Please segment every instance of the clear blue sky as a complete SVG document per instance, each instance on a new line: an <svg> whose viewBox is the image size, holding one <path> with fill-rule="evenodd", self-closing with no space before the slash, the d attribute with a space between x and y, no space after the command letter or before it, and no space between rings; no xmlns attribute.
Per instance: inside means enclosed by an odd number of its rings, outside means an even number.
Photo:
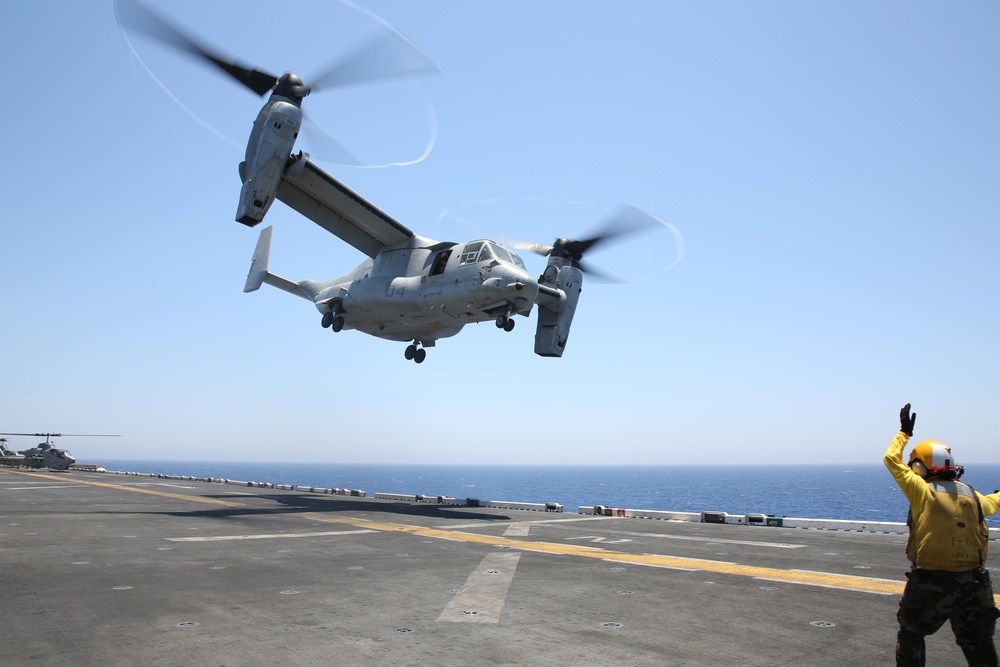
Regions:
<svg viewBox="0 0 1000 667"><path fill-rule="evenodd" d="M363 169L327 164L332 174L420 234L464 241L441 218L459 217L501 235L543 241L586 233L622 202L668 220L683 236L683 258L674 268L626 285L586 285L564 358L533 355L534 316L507 335L488 322L439 343L421 366L403 360L403 344L322 329L314 307L275 289L241 292L258 233L234 222L243 146L261 99L138 36L135 49L190 115L154 82L122 38L109 1L7 3L0 26L0 54L7 70L2 177L6 193L0 259L0 430L123 434L117 439L63 439L83 462L112 458L464 463L876 463L898 426L897 410L909 400L918 414L916 436L948 441L960 462L1000 462L998 336L1000 132L1000 4L984 2L664 2L375 0L357 8L334 2L148 0L149 4L227 51L275 72L316 73L375 27L377 15L415 41L438 66L440 75L329 92L305 100L314 119L358 155L376 165L425 158L413 165ZM278 203L268 215L275 228L270 268L290 279L333 277L361 262L362 255ZM618 268L633 254L644 271L651 256L678 257L672 234L606 253Z"/></svg>

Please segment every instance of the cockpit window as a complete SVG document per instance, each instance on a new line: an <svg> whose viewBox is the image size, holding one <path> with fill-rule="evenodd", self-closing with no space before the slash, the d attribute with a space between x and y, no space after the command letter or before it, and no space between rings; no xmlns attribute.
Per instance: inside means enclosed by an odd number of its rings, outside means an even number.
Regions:
<svg viewBox="0 0 1000 667"><path fill-rule="evenodd" d="M495 260L502 262L512 263L522 269L527 270L523 261L517 254L511 252L502 245L489 241L478 241L469 243L464 247L460 256L460 265L464 265L473 263L477 261L484 262Z"/></svg>
<svg viewBox="0 0 1000 667"><path fill-rule="evenodd" d="M503 251L503 256L505 259L509 257L507 261L511 262L523 270L527 270L525 265L523 261L517 254L502 246L499 249Z"/></svg>
<svg viewBox="0 0 1000 667"><path fill-rule="evenodd" d="M464 265L476 262L483 243L482 241L467 243L460 254L460 265Z"/></svg>
<svg viewBox="0 0 1000 667"><path fill-rule="evenodd" d="M479 261L484 262L496 259L500 259L502 258L497 251L498 249L492 243L486 242L483 247L479 257Z"/></svg>

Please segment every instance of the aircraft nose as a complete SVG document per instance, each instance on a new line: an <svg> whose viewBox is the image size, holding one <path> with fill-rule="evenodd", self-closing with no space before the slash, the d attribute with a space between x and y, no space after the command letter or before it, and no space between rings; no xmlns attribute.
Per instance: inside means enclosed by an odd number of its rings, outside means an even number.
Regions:
<svg viewBox="0 0 1000 667"><path fill-rule="evenodd" d="M511 266L505 266L501 272L494 271L492 276L483 281L483 288L500 290L511 295L533 300L532 292L537 293L537 282L526 272Z"/></svg>

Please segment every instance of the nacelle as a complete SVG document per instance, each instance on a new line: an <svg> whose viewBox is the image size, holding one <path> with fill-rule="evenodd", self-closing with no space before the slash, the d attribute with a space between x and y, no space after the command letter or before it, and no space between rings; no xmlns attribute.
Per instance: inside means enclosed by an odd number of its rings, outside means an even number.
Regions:
<svg viewBox="0 0 1000 667"><path fill-rule="evenodd" d="M251 227L262 221L274 198L286 164L294 146L301 124L301 110L294 104L272 97L259 114L248 142L245 161L240 165L240 175L243 182L236 220Z"/></svg>
<svg viewBox="0 0 1000 667"><path fill-rule="evenodd" d="M580 294L582 290L582 271L574 266L569 259L557 257L550 257L549 262L539 281L539 287L560 291L560 298L550 303L539 305L535 341L535 353L541 356L552 357L561 357L566 344Z"/></svg>

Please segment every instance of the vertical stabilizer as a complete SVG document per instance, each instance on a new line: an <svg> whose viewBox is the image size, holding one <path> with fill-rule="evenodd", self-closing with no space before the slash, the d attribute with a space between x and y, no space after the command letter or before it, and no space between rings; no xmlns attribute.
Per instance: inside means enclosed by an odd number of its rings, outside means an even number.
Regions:
<svg viewBox="0 0 1000 667"><path fill-rule="evenodd" d="M253 256L251 265L243 292L252 292L258 290L264 282L268 272L269 256L273 225L270 225L262 230Z"/></svg>

